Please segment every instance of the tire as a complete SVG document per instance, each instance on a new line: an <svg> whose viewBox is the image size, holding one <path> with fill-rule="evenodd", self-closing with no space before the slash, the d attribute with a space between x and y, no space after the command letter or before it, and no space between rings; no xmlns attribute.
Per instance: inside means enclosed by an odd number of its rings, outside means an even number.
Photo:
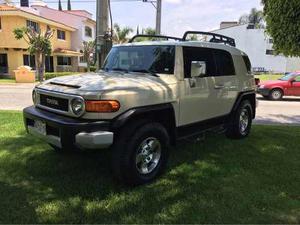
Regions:
<svg viewBox="0 0 300 225"><path fill-rule="evenodd" d="M247 100L243 100L240 104L238 108L232 117L228 128L226 132L226 136L229 138L234 139L240 139L244 138L248 136L251 130L253 114L253 111L251 103Z"/></svg>
<svg viewBox="0 0 300 225"><path fill-rule="evenodd" d="M151 182L160 175L161 175L165 168L167 163L169 151L169 136L167 130L159 123L152 122L144 124L140 122L138 122L129 127L125 128L121 130L115 142L112 147L112 170L114 175L118 181L124 184L134 186Z"/></svg>
<svg viewBox="0 0 300 225"><path fill-rule="evenodd" d="M283 91L280 89L273 89L270 93L269 97L271 100L278 101L282 99L283 95Z"/></svg>

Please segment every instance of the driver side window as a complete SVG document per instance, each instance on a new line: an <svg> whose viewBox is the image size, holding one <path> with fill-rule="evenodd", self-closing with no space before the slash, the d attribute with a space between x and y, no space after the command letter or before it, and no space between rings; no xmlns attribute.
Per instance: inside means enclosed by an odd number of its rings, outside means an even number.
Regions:
<svg viewBox="0 0 300 225"><path fill-rule="evenodd" d="M295 82L300 82L300 75L296 77L295 78Z"/></svg>

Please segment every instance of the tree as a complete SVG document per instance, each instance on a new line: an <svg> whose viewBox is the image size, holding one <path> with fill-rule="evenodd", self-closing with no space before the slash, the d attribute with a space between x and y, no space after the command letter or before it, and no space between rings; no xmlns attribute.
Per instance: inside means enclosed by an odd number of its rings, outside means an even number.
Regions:
<svg viewBox="0 0 300 225"><path fill-rule="evenodd" d="M144 30L144 34L149 35L155 35L156 34L156 30L150 27L149 27Z"/></svg>
<svg viewBox="0 0 300 225"><path fill-rule="evenodd" d="M44 35L40 30L36 31L32 28L25 27L21 28L16 28L13 32L17 40L23 39L27 42L29 46L28 50L31 55L35 55L35 57L37 72L38 78L40 82L44 80L45 61L46 55L50 55L52 50L51 43L50 39L52 38L54 31L50 29L48 25L46 32L45 30Z"/></svg>
<svg viewBox="0 0 300 225"><path fill-rule="evenodd" d="M90 67L93 62L93 58L92 56L95 51L95 41L90 41L88 42L83 42L83 56L86 60L87 64L87 72L90 72Z"/></svg>
<svg viewBox="0 0 300 225"><path fill-rule="evenodd" d="M125 27L121 28L118 24L114 24L114 32L115 30L113 38L114 43L118 43L119 44L127 42L129 38L128 39L128 35L132 32L133 32L133 29L129 27Z"/></svg>
<svg viewBox="0 0 300 225"><path fill-rule="evenodd" d="M263 11L257 10L256 8L252 8L249 14L242 15L239 20L239 23L242 24L253 24L257 29L264 28L265 26L264 22L264 18Z"/></svg>
<svg viewBox="0 0 300 225"><path fill-rule="evenodd" d="M62 11L62 7L61 0L59 0L58 5L58 10L61 11Z"/></svg>
<svg viewBox="0 0 300 225"><path fill-rule="evenodd" d="M264 13L267 25L267 32L273 39L273 47L276 53L282 53L286 56L300 56L300 2L297 0L263 0L264 8Z"/></svg>
<svg viewBox="0 0 300 225"><path fill-rule="evenodd" d="M67 6L68 11L71 11L71 2L72 1L68 0L68 8Z"/></svg>

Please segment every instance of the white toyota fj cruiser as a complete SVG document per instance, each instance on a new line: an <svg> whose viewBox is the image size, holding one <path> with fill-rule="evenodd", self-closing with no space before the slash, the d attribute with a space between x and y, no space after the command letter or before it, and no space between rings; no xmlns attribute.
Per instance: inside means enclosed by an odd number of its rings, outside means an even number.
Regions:
<svg viewBox="0 0 300 225"><path fill-rule="evenodd" d="M189 31L181 38L162 36L151 36L155 41L134 42L135 38L145 37L145 35L137 35L127 44L114 46L107 57L102 70L96 73L55 78L36 86L32 93L34 106L24 109L24 120L27 131L45 140L56 150L85 149L98 149L111 148L112 169L113 173L121 182L134 185L149 182L159 175L166 166L169 146L175 144L178 139L195 136L204 131L216 127L222 127L229 138L245 138L249 133L256 110L255 87L255 80L251 72L251 64L246 54L235 48L235 39L212 33ZM191 34L197 34L204 35L207 41L188 41L187 37Z"/></svg>

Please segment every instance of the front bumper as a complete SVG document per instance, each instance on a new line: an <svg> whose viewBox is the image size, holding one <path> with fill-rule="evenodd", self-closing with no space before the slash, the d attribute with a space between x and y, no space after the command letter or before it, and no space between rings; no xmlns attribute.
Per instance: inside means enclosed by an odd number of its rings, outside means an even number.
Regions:
<svg viewBox="0 0 300 225"><path fill-rule="evenodd" d="M44 140L50 144L60 148L68 148L77 147L83 149L100 149L109 147L113 142L113 132L110 132L110 121L104 121L86 120L58 115L54 113L50 112L31 106L23 110L24 122L27 132ZM37 130L34 125L35 121L39 121L43 122L46 126L45 132L42 133Z"/></svg>
<svg viewBox="0 0 300 225"><path fill-rule="evenodd" d="M263 96L269 96L270 92L270 89L262 88L258 88L257 91L257 93Z"/></svg>

